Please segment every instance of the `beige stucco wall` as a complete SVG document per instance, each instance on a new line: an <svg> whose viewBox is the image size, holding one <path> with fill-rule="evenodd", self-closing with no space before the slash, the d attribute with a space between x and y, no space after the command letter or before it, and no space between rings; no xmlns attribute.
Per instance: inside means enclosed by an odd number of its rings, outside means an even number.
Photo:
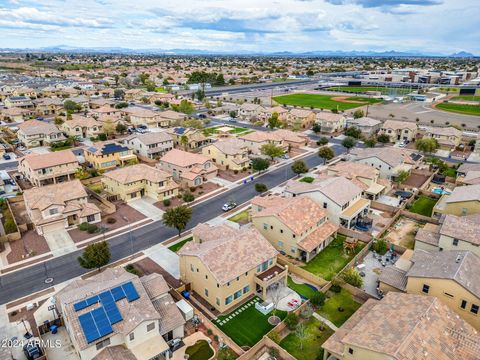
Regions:
<svg viewBox="0 0 480 360"><path fill-rule="evenodd" d="M164 186L160 187L159 183L153 183L144 180L125 184L120 183L108 177L102 177L101 181L104 185L106 190L113 195L118 195L122 200L127 201L141 197L139 192L136 197L132 198L130 194L134 191L140 192L140 190L144 189L144 195L156 200L159 201L176 196L178 193L178 188L170 189L171 185L175 185L172 179L164 181Z"/></svg>
<svg viewBox="0 0 480 360"><path fill-rule="evenodd" d="M469 201L467 202L463 202L449 203L445 204L444 209L439 209L434 206L433 212L441 214L450 214L459 216L463 216L468 215L480 213L480 201Z"/></svg>
<svg viewBox="0 0 480 360"><path fill-rule="evenodd" d="M208 145L202 149L202 154L212 159L218 167L225 169L227 167L232 170L242 170L242 168L248 166L248 155L247 151L233 155L223 154L218 148L213 145ZM243 164L238 164L232 160L236 159L238 163L238 161L243 161Z"/></svg>

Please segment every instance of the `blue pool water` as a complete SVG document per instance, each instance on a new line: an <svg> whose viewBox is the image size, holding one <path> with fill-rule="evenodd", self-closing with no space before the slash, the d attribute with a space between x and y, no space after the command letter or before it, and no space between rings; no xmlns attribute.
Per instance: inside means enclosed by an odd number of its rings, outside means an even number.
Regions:
<svg viewBox="0 0 480 360"><path fill-rule="evenodd" d="M441 188L434 188L433 190L432 188L432 193L439 194L439 195L448 194L448 195L452 193L451 192L446 190L442 190Z"/></svg>

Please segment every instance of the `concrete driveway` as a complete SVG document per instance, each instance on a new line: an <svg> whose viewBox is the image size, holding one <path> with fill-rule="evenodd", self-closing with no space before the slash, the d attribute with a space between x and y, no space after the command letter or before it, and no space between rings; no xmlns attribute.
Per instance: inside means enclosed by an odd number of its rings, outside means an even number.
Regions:
<svg viewBox="0 0 480 360"><path fill-rule="evenodd" d="M156 201L150 198L145 197L143 198L136 199L126 203L131 207L138 211L147 217L153 220L161 220L164 212L152 204Z"/></svg>
<svg viewBox="0 0 480 360"><path fill-rule="evenodd" d="M66 229L59 230L45 233L44 232L44 236L47 242L50 249L54 256L61 255L68 253L72 251L76 250L76 246L68 233Z"/></svg>
<svg viewBox="0 0 480 360"><path fill-rule="evenodd" d="M179 266L179 256L174 252L170 250L165 246L161 244L156 245L144 251L145 255L154 261L165 270L177 279L179 279L180 275Z"/></svg>

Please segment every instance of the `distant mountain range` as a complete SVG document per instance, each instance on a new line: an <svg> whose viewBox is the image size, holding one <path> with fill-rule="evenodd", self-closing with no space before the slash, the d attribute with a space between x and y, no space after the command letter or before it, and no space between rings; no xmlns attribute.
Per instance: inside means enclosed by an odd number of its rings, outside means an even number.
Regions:
<svg viewBox="0 0 480 360"><path fill-rule="evenodd" d="M274 52L230 51L218 51L191 49L156 49L152 48L140 49L133 49L118 47L95 47L89 48L68 46L68 44L48 47L38 48L26 48L20 49L6 48L0 49L0 52L34 52L57 53L68 53L121 54L133 54L160 55L228 55L251 56L282 56L325 57L440 57L463 58L472 58L478 56L468 52L462 51L452 54L447 54L412 51L397 51L393 50L377 52L378 51L335 51L325 50L302 52L292 52L288 51Z"/></svg>

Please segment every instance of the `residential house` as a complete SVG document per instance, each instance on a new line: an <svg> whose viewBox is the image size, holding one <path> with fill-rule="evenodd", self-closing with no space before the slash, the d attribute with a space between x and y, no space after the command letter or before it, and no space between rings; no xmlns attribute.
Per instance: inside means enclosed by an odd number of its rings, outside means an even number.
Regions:
<svg viewBox="0 0 480 360"><path fill-rule="evenodd" d="M93 108L90 110L90 114L94 117L98 118L103 117L109 117L113 119L119 119L124 112L125 114L125 110L112 107L108 105L104 105L104 106L97 108Z"/></svg>
<svg viewBox="0 0 480 360"><path fill-rule="evenodd" d="M289 126L295 129L307 129L311 127L315 121L315 113L311 110L301 109L295 108L289 110L287 117L287 122Z"/></svg>
<svg viewBox="0 0 480 360"><path fill-rule="evenodd" d="M35 99L36 109L37 115L42 116L49 116L58 115L64 111L62 98L52 98L49 97L45 98Z"/></svg>
<svg viewBox="0 0 480 360"><path fill-rule="evenodd" d="M404 292L412 294L435 296L463 319L477 330L480 330L480 284L478 280L480 273L480 257L469 251L459 250L451 250L439 252L430 252L422 250L415 250L412 254L408 253L401 256L406 257L401 266L391 265L383 270L379 278L379 287L385 293L391 291Z"/></svg>
<svg viewBox="0 0 480 360"><path fill-rule="evenodd" d="M383 134L388 135L391 143L400 142L411 142L415 140L417 133L417 124L410 122L406 121L387 120L383 124L378 134Z"/></svg>
<svg viewBox="0 0 480 360"><path fill-rule="evenodd" d="M362 188L358 186L351 181L342 176L330 177L323 176L315 179L312 183L301 182L294 180L289 180L286 185L284 192L285 197L307 196L323 207L327 212L329 220L338 225L350 228L356 225L357 221L367 216L370 205L370 200L362 198Z"/></svg>
<svg viewBox="0 0 480 360"><path fill-rule="evenodd" d="M447 214L440 219L440 225L436 225L428 223L422 228L418 230L415 239L415 249L421 249L427 251L460 250L468 250L480 256L480 213L462 216L451 215Z"/></svg>
<svg viewBox="0 0 480 360"><path fill-rule="evenodd" d="M159 113L159 121L158 126L164 128L179 125L185 120L189 117L186 114L171 110L166 110Z"/></svg>
<svg viewBox="0 0 480 360"><path fill-rule="evenodd" d="M18 171L33 185L38 187L51 184L73 180L75 173L80 167L77 159L71 150L64 150L62 151L40 154L29 154L18 159Z"/></svg>
<svg viewBox="0 0 480 360"><path fill-rule="evenodd" d="M123 143L131 149L139 156L150 159L158 159L173 148L173 140L170 134L165 131L160 132L153 132L141 134L134 134L127 137L123 139Z"/></svg>
<svg viewBox="0 0 480 360"><path fill-rule="evenodd" d="M480 184L480 164L469 163L465 163L460 165L457 169L457 176L456 183L459 185L473 185Z"/></svg>
<svg viewBox="0 0 480 360"><path fill-rule="evenodd" d="M60 127L60 129L66 133L69 136L80 138L89 138L93 137L96 138L102 131L102 125L96 120L92 117L87 117L76 114L73 114L71 120L64 121Z"/></svg>
<svg viewBox="0 0 480 360"><path fill-rule="evenodd" d="M175 127L176 128L168 129L167 131L173 139L175 147L179 147L185 149L197 149L208 144L211 140L204 135L201 130L193 128Z"/></svg>
<svg viewBox="0 0 480 360"><path fill-rule="evenodd" d="M297 149L305 146L308 145L309 140L307 136L303 135L302 133L294 132L290 130L284 129L278 129L273 131L273 134L284 141L282 142L287 145L290 148L295 148Z"/></svg>
<svg viewBox="0 0 480 360"><path fill-rule="evenodd" d="M288 146L281 137L277 135L273 132L261 131L257 131L239 136L238 139L243 142L250 148L252 153L257 154L261 154L261 147L266 144L272 144L282 148L286 151L288 148Z"/></svg>
<svg viewBox="0 0 480 360"><path fill-rule="evenodd" d="M157 201L162 201L178 195L178 186L173 180L172 175L156 168L143 164L139 164L113 170L105 173L102 178L102 182L106 191L111 194L124 201L128 201L144 197L145 196L153 199Z"/></svg>
<svg viewBox="0 0 480 360"><path fill-rule="evenodd" d="M113 107L115 104L114 100L112 99L107 98L103 97L98 97L100 98L90 98L89 103L89 107L92 109L97 109L101 108L105 106L109 107Z"/></svg>
<svg viewBox="0 0 480 360"><path fill-rule="evenodd" d="M284 108L281 106L274 106L276 107L272 107L264 108L264 110L259 116L261 120L266 121L273 116L274 112L278 115L278 119L282 122L286 123L287 121L288 116L289 112L288 109Z"/></svg>
<svg viewBox="0 0 480 360"><path fill-rule="evenodd" d="M213 178L217 175L218 169L213 163L211 159L205 156L176 149L172 149L159 159L161 160L157 165L158 168L168 173L173 175L174 180L179 181L183 187L196 187Z"/></svg>
<svg viewBox="0 0 480 360"><path fill-rule="evenodd" d="M265 109L261 105L244 102L240 107L238 111L238 117L243 120L246 120L253 121L259 118L261 114L265 112Z"/></svg>
<svg viewBox="0 0 480 360"><path fill-rule="evenodd" d="M29 217L34 225L37 232L40 235L47 233L63 231L65 229L74 227L84 222L93 223L101 222L101 210L94 204L88 202L88 195L80 180L76 179L68 182L59 183L45 186L26 189L23 194L26 210Z"/></svg>
<svg viewBox="0 0 480 360"><path fill-rule="evenodd" d="M439 217L443 214L448 214L462 216L480 213L480 184L474 185L458 186L453 190L451 194L443 194L433 208L433 217Z"/></svg>
<svg viewBox="0 0 480 360"><path fill-rule="evenodd" d="M376 134L380 129L382 125L381 121L372 118L366 117L356 118L358 119L350 118L347 119L347 127L353 127L358 128L365 137L369 137Z"/></svg>
<svg viewBox="0 0 480 360"><path fill-rule="evenodd" d="M140 89L130 89L125 91L125 95L124 97L126 101L140 100L143 96L145 92L144 90Z"/></svg>
<svg viewBox="0 0 480 360"><path fill-rule="evenodd" d="M417 359L454 360L478 360L480 336L476 330L459 317L436 297L390 292L381 301L369 299L331 336L322 345L324 352L323 360L396 360Z"/></svg>
<svg viewBox="0 0 480 360"><path fill-rule="evenodd" d="M20 123L26 120L35 116L35 111L31 109L22 108L14 107L10 107L12 108L8 108L0 109L0 114L2 121Z"/></svg>
<svg viewBox="0 0 480 360"><path fill-rule="evenodd" d="M371 166L360 163L345 161L341 161L329 166L327 169L327 176L339 176L347 178L361 188L362 188L364 197L365 197L371 200L375 200L383 194L387 193L391 188L390 181L380 178L380 171L371 167Z"/></svg>
<svg viewBox="0 0 480 360"><path fill-rule="evenodd" d="M277 264L277 251L255 228L245 228L235 229L225 224L215 225L199 224L192 231L193 240L184 245L178 252L180 259L180 279L194 291L194 296L202 298L218 311L223 313L234 307L252 295L256 294L266 301L268 288L277 283L287 284L287 269Z"/></svg>
<svg viewBox="0 0 480 360"><path fill-rule="evenodd" d="M424 134L423 138L432 138L436 139L441 149L453 150L460 145L462 135L462 131L459 130L453 127L443 127L445 128L437 127L427 127Z"/></svg>
<svg viewBox="0 0 480 360"><path fill-rule="evenodd" d="M90 100L88 96L82 95L78 95L80 96L76 96L68 98L67 98L63 101L64 103L67 101L72 101L79 105L81 108L80 112L81 111L88 111L89 107L89 104Z"/></svg>
<svg viewBox="0 0 480 360"><path fill-rule="evenodd" d="M136 162L137 158L131 149L114 141L106 141L104 142L97 142L84 150L85 160L96 169L101 170L105 170L117 167L118 166L122 166L129 162Z"/></svg>
<svg viewBox="0 0 480 360"><path fill-rule="evenodd" d="M381 178L395 181L395 179L400 173L405 171L409 173L417 164L421 156L409 150L400 148L390 147L383 147L379 148L358 148L352 149L347 157L352 161L370 166L378 170Z"/></svg>
<svg viewBox="0 0 480 360"><path fill-rule="evenodd" d="M168 341L175 339L183 339L185 320L176 302L169 293L169 287L162 275L155 273L140 277L125 271L122 267L106 269L100 273L88 278L75 280L60 290L54 297L57 311L62 319L76 354L81 360L97 360L172 359Z"/></svg>
<svg viewBox="0 0 480 360"><path fill-rule="evenodd" d="M337 114L329 112L320 112L316 114L316 123L320 124L321 132L329 134L333 133L343 131L346 125L346 118L344 114Z"/></svg>
<svg viewBox="0 0 480 360"><path fill-rule="evenodd" d="M331 241L335 238L338 226L328 220L327 211L320 205L308 197L302 197L288 198L276 196L271 196L267 197L256 197L251 200L252 210L252 222L254 227L280 252L302 261L308 262L329 245Z"/></svg>
<svg viewBox="0 0 480 360"><path fill-rule="evenodd" d="M6 108L16 107L23 108L34 108L34 104L30 98L31 97L23 96L9 96L11 97L7 97L4 101L4 104Z"/></svg>
<svg viewBox="0 0 480 360"><path fill-rule="evenodd" d="M230 138L230 139L214 142L202 148L202 154L207 157L211 158L218 168L229 170L234 170L241 171L241 170L249 167L250 160L248 156L249 152L248 146L243 142L235 138Z"/></svg>
<svg viewBox="0 0 480 360"><path fill-rule="evenodd" d="M53 124L42 121L34 120L28 120L18 125L18 130L17 134L18 140L28 148L39 146L46 146L56 142L66 140L66 138L60 130Z"/></svg>
<svg viewBox="0 0 480 360"><path fill-rule="evenodd" d="M154 128L158 127L159 112L148 109L137 107L128 108L124 109L123 113L126 115L127 119L133 126L137 127L141 125L146 126L150 128Z"/></svg>

